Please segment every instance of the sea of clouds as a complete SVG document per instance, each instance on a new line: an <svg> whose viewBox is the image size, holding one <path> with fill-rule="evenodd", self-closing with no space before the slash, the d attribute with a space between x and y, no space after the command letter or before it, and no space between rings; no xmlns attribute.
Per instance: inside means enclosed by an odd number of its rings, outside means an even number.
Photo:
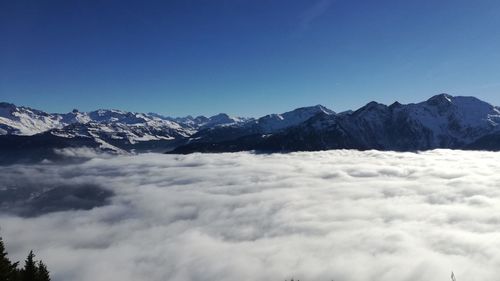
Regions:
<svg viewBox="0 0 500 281"><path fill-rule="evenodd" d="M339 150L335 151L282 154L259 154L245 153L170 155L150 154L98 157L82 162L25 164L0 167L0 234L4 239L11 257L22 261L31 248L49 267L54 281L165 280L185 281L284 280L292 277L305 281L447 281L454 270L458 281L496 281L500 279L500 153L441 150L418 153Z"/></svg>

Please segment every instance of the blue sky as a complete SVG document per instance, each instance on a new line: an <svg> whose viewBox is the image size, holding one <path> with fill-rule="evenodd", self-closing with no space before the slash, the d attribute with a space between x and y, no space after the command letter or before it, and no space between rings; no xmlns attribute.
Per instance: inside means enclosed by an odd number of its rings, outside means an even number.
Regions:
<svg viewBox="0 0 500 281"><path fill-rule="evenodd" d="M0 0L0 100L56 112L78 109L114 108L145 112L151 111L175 116L220 113L253 116L285 111L301 106L321 104L337 111L359 107L372 100L387 103L397 100L404 103L420 101L442 92L458 95L473 95L500 106L500 1L424 0L417 1L297 0L200 0L136 1L118 0L86 1L50 0L16 1Z"/></svg>

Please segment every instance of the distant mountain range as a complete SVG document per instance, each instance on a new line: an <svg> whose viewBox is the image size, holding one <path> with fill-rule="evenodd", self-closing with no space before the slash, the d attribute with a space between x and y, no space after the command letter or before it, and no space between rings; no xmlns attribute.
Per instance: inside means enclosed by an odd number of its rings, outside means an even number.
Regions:
<svg viewBox="0 0 500 281"><path fill-rule="evenodd" d="M269 152L309 151L333 149L370 149L404 151L428 150L438 148L488 150L500 150L500 108L489 104L474 97L464 97L441 94L432 97L426 101L413 104L401 104L397 102L390 105L371 102L355 111L336 113L321 105L300 108L281 114L270 114L257 119L252 118L232 117L222 113L211 117L204 116L175 118L152 113L136 113L117 110L98 110L90 112L81 112L77 110L62 114L53 114L30 108L6 103L0 103L0 151L6 160L52 158L55 149L74 147L88 147L116 153L139 152L149 151L175 153L210 152L228 152L250 150Z"/></svg>

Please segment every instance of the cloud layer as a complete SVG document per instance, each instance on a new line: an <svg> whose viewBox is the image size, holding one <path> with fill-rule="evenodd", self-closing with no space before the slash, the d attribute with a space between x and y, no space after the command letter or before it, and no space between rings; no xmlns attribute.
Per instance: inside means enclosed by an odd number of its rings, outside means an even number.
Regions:
<svg viewBox="0 0 500 281"><path fill-rule="evenodd" d="M97 158L84 162L61 165L49 163L5 167L0 175L1 190L29 188L44 196L45 211L34 217L23 217L4 208L0 217L0 231L12 256L21 261L32 247L49 266L55 281L148 280L204 281L211 280L283 280L293 277L306 281L314 280L357 281L373 280L388 281L400 280L417 281L448 280L452 269L459 280L498 280L500 271L500 153L438 150L424 153L366 152L340 150L324 152L260 155L250 153L171 155L148 154ZM91 209L56 205L49 190L57 188L59 196L63 187L70 188L88 187L103 190L114 196ZM19 202L15 206L32 206Z"/></svg>

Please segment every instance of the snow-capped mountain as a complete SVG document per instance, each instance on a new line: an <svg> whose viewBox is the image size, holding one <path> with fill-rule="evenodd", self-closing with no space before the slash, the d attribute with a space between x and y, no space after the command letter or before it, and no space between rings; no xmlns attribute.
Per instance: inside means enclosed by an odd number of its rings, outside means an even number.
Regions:
<svg viewBox="0 0 500 281"><path fill-rule="evenodd" d="M460 148L486 134L496 132L500 127L496 126L500 123L500 112L497 108L473 97L455 97L445 94L440 94L420 103L404 105L396 102L389 106L372 102L350 114L336 117L335 121L359 143L364 147L369 148L397 150L413 150L439 148Z"/></svg>
<svg viewBox="0 0 500 281"><path fill-rule="evenodd" d="M26 107L18 107L9 103L0 103L0 135L12 134L21 135L32 135L46 131L55 128L61 128L66 124L62 121L63 117L59 115L53 115L37 110Z"/></svg>
<svg viewBox="0 0 500 281"><path fill-rule="evenodd" d="M152 151L176 153L241 151L241 150L284 151L339 149L372 149L406 151L426 150L435 148L500 150L500 108L473 97L464 97L441 94L419 103L403 104L396 102L390 105L372 102L354 111L345 111L338 114L320 105L300 108L280 114L270 114L257 119L236 117L220 114L210 117L205 116L174 118L151 113L136 113L118 110L98 110L90 112L73 111L65 114L51 114L38 110L6 103L0 103L0 152L16 160L21 150L26 155L42 155L46 157L56 148L85 146L119 153L134 151Z"/></svg>
<svg viewBox="0 0 500 281"><path fill-rule="evenodd" d="M151 113L147 114L130 112L118 110L108 110L102 109L89 112L81 112L75 109L71 112L63 114L55 113L48 113L27 107L20 107L7 103L0 103L0 135L10 136L11 140L15 136L31 136L31 140L49 135L59 138L70 139L88 139L96 146L104 149L116 151L129 150L157 150L164 151L172 148L202 128L233 125L250 120L246 118L230 117L224 113L209 117L202 116L181 122L182 118L171 118Z"/></svg>
<svg viewBox="0 0 500 281"><path fill-rule="evenodd" d="M281 151L318 150L344 148L410 151L440 148L466 149L470 148L482 149L481 143L489 144L485 149L500 149L500 142L496 146L494 142L500 134L500 108L493 106L474 97L455 97L445 94L440 94L420 103L404 105L396 102L389 106L375 102L371 102L356 111L337 114L330 111L319 111L313 116L302 122L266 134L265 131L253 128L245 130L241 127L235 128L213 129L209 133L201 131L194 135L189 143L175 149L172 153L187 153L197 151L212 152L248 150Z"/></svg>
<svg viewBox="0 0 500 281"><path fill-rule="evenodd" d="M468 143L487 133L498 131L500 122L500 108L493 106L474 97L455 97L445 94L435 96L424 102L414 105L407 106L407 113L411 119L432 130L434 139L432 145L436 146L445 145L447 140L458 140L465 143Z"/></svg>

